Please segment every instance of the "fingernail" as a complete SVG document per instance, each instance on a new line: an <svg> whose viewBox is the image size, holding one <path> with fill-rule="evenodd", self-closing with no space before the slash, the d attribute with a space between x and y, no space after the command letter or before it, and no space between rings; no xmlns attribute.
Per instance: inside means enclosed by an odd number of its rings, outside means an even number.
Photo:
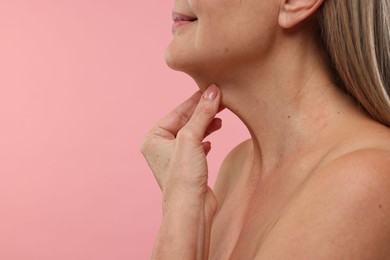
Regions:
<svg viewBox="0 0 390 260"><path fill-rule="evenodd" d="M211 85L204 93L203 97L208 100L210 101L215 100L215 97L216 99L218 89L217 88L215 85Z"/></svg>

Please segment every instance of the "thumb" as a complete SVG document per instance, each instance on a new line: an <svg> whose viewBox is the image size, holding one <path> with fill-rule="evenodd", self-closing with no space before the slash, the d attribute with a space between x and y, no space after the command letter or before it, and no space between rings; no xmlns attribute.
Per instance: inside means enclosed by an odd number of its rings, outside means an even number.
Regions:
<svg viewBox="0 0 390 260"><path fill-rule="evenodd" d="M179 131L178 136L183 135L188 137L197 141L201 141L204 139L205 133L208 127L218 112L219 107L221 99L221 93L218 87L211 85L203 94L193 114L190 119L184 127Z"/></svg>

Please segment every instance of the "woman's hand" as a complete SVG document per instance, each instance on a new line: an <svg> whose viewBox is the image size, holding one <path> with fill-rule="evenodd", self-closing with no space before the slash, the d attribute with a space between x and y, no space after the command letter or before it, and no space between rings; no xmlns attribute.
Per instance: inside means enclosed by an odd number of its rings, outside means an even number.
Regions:
<svg viewBox="0 0 390 260"><path fill-rule="evenodd" d="M203 94L199 91L165 117L149 131L142 143L141 149L163 193L163 221L153 251L152 258L161 260L170 259L208 259L212 221L218 208L218 203L212 191L208 185L208 170L206 157L211 148L210 143L202 140L209 134L221 128L221 119L215 118L220 106L221 94L218 88L212 85Z"/></svg>
<svg viewBox="0 0 390 260"><path fill-rule="evenodd" d="M216 208L217 206L215 197L207 183L208 179L208 170L206 156L211 149L210 142L203 142L204 138L211 133L221 128L221 119L214 117L220 110L221 93L215 85L211 85L203 94L199 91L194 94L190 98L180 105L155 125L145 137L141 146L141 150L157 181L163 193L164 198L164 202L178 199L187 200L190 202L203 198L210 203L212 208Z"/></svg>

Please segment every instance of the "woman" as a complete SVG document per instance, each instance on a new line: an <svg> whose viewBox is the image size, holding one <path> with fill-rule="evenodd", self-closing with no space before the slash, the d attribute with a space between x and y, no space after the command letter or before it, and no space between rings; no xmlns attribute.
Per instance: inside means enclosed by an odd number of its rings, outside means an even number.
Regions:
<svg viewBox="0 0 390 260"><path fill-rule="evenodd" d="M163 192L163 220L153 252L152 259L385 259L390 259L390 143L389 60L390 0L176 0L173 12L173 39L166 51L166 62L171 68L185 72L193 78L201 90L160 121L145 137L141 149ZM214 189L207 186L207 169L206 156L211 147L209 142L203 142L204 138L221 127L221 120L214 117L224 106L236 114L250 131L251 139L244 142L231 151L222 164Z"/></svg>

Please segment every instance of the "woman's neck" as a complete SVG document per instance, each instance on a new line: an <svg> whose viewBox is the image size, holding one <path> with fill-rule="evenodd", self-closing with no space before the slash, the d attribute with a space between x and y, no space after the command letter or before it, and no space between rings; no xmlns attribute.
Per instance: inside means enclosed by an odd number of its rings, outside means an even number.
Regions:
<svg viewBox="0 0 390 260"><path fill-rule="evenodd" d="M223 105L237 115L247 127L252 137L254 157L254 166L265 175L272 172L283 162L293 160L294 156L312 148L320 142L326 140L324 145L330 145L337 140L327 140L328 134L332 132L347 114L357 113L356 105L352 102L332 83L332 79L326 66L320 56L320 52L309 43L306 47L302 43L283 46L278 50L285 50L272 53L268 56L267 60L232 70L227 73L215 73L211 75L200 74L193 77L201 89L209 84L214 83L221 88ZM290 46L296 46L295 50Z"/></svg>

